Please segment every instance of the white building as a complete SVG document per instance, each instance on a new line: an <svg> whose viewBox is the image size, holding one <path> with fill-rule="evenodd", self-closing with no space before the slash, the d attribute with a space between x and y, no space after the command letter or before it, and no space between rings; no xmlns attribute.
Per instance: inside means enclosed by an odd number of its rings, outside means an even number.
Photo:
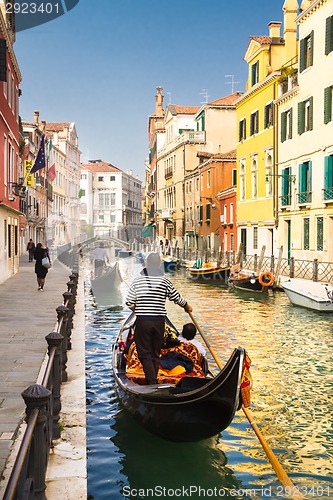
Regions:
<svg viewBox="0 0 333 500"><path fill-rule="evenodd" d="M141 206L142 190L142 182L130 172L124 172L110 163L99 160L92 160L86 164L81 164L81 179L80 208L81 230L87 237L99 235L106 235L128 241L141 236L142 224L142 210Z"/></svg>
<svg viewBox="0 0 333 500"><path fill-rule="evenodd" d="M48 224L47 231L49 243L52 243L57 246L67 243L77 243L80 239L80 213L79 209L80 201L78 197L80 186L80 151L78 147L78 138L74 122L47 122L44 130L49 141L52 140L56 174L56 178L51 182L52 190L52 209L48 217Z"/></svg>
<svg viewBox="0 0 333 500"><path fill-rule="evenodd" d="M278 173L280 182L279 213L279 244L283 245L285 257L293 256L297 259L312 260L316 258L323 262L331 262L333 258L333 169L333 114L332 110L333 82L333 2L325 0L306 0L301 3L299 16L295 19L299 29L298 72L290 75L285 88L280 84L280 94L276 102L278 106L280 130L278 149ZM297 69L297 58L288 63Z"/></svg>

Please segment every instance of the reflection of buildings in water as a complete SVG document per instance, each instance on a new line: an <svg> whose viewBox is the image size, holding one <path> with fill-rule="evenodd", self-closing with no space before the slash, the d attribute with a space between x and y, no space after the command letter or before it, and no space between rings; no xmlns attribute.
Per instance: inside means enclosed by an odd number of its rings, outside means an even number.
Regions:
<svg viewBox="0 0 333 500"><path fill-rule="evenodd" d="M177 443L168 441L151 434L139 425L124 409L116 415L112 429L114 433L111 439L122 455L121 463L122 467L121 473L127 478L130 488L142 489L153 488L160 486L174 490L178 488L189 488L193 486L201 487L206 490L215 488L226 489L240 489L242 483L236 478L232 469L227 466L227 456L217 447L218 437L213 438L195 443ZM191 498L200 498L193 494Z"/></svg>

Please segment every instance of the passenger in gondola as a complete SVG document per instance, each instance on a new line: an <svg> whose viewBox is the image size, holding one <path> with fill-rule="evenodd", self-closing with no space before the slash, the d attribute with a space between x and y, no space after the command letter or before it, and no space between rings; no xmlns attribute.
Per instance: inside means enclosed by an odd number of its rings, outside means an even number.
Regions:
<svg viewBox="0 0 333 500"><path fill-rule="evenodd" d="M189 342L196 346L198 350L198 351L202 356L206 356L206 351L204 347L200 341L196 339L195 340L196 332L196 328L194 324L192 323L187 323L183 325L183 328L181 333L178 337L178 339L182 342Z"/></svg>
<svg viewBox="0 0 333 500"><path fill-rule="evenodd" d="M146 266L132 283L126 301L126 305L136 313L136 319L134 336L139 360L142 364L147 384L156 384L159 367L161 349L164 337L166 312L165 302L167 298L183 308L187 312L192 312L192 308L164 275L161 269L161 261L158 253L150 253L146 260Z"/></svg>

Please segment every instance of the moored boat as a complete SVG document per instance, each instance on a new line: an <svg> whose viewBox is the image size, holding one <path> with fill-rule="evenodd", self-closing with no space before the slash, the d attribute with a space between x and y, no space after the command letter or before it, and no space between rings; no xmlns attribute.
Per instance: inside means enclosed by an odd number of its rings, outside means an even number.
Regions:
<svg viewBox="0 0 333 500"><path fill-rule="evenodd" d="M321 312L333 312L333 286L328 284L301 279L293 278L281 283L282 288L283 288L292 304L298 306Z"/></svg>
<svg viewBox="0 0 333 500"><path fill-rule="evenodd" d="M178 260L175 258L171 256L161 256L161 259L163 263L164 268L164 272L175 272L177 269L178 264Z"/></svg>
<svg viewBox="0 0 333 500"><path fill-rule="evenodd" d="M230 286L240 290L256 292L263 292L267 291L269 287L273 285L275 280L273 274L268 271L262 272L258 274L249 272L241 272L239 267L236 265L231 267L231 270L228 282Z"/></svg>
<svg viewBox="0 0 333 500"><path fill-rule="evenodd" d="M219 265L214 265L213 263L207 262L202 264L201 259L198 259L192 266L188 268L189 277L196 280L200 281L213 280L218 280L227 283L230 272L230 266L225 266L223 267Z"/></svg>
<svg viewBox="0 0 333 500"><path fill-rule="evenodd" d="M122 328L119 338L114 344L112 361L117 393L125 408L149 431L171 441L197 441L214 436L228 427L234 417L235 413L242 406L241 385L246 353L243 348L239 347L234 350L224 367L216 376L210 375L192 376L190 374L174 380L168 376L167 381L153 385L145 385L138 383L138 379L128 377L127 368L123 361L123 342L126 338L135 321L135 315L131 314Z"/></svg>

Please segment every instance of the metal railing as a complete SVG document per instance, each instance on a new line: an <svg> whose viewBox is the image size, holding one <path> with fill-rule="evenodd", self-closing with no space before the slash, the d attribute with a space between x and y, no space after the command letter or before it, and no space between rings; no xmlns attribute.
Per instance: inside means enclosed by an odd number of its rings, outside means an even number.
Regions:
<svg viewBox="0 0 333 500"><path fill-rule="evenodd" d="M14 500L45 499L46 481L46 473L50 448L54 439L58 439L62 431L59 423L61 407L61 396L60 391L62 382L67 380L67 350L71 349L71 335L75 310L78 281L78 256L76 256L69 282L67 282L67 291L63 293L63 304L57 307L57 323L56 330L45 336L48 346L48 360L41 383L30 386L21 393L26 405L26 412L25 421L27 425L4 495L3 500Z"/></svg>

